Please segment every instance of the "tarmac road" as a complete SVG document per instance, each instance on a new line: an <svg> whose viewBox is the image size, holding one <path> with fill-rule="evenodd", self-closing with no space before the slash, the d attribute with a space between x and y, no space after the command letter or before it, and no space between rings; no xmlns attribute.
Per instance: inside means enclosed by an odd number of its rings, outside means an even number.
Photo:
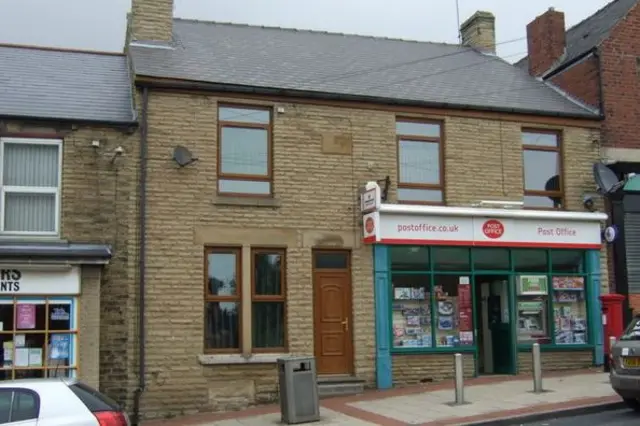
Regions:
<svg viewBox="0 0 640 426"><path fill-rule="evenodd" d="M640 425L640 414L628 409L621 410L609 411L596 414L572 417L524 424L518 426L636 426Z"/></svg>

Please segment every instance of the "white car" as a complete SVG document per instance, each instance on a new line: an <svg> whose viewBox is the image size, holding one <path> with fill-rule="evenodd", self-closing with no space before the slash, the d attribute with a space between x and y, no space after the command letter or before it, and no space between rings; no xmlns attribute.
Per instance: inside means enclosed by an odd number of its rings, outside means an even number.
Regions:
<svg viewBox="0 0 640 426"><path fill-rule="evenodd" d="M51 378L53 379L25 379L5 381L0 381L0 424L21 426L130 426L129 418L116 402L86 384L73 379Z"/></svg>

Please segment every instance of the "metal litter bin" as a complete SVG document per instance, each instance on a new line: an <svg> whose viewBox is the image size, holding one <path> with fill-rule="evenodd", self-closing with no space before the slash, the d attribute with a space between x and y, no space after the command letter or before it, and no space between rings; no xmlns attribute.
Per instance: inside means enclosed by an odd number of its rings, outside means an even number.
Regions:
<svg viewBox="0 0 640 426"><path fill-rule="evenodd" d="M314 357L300 357L292 356L278 359L280 405L281 409L281 421L285 424L295 424L320 421L319 406L319 400L317 382L315 361Z"/></svg>

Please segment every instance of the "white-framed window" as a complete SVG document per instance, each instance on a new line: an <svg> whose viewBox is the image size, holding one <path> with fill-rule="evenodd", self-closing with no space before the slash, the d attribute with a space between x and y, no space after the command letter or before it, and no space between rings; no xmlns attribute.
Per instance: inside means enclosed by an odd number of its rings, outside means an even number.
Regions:
<svg viewBox="0 0 640 426"><path fill-rule="evenodd" d="M62 157L62 141L58 139L43 139L6 137L0 139L0 234L35 236L54 236L59 234L60 222L60 200Z"/></svg>

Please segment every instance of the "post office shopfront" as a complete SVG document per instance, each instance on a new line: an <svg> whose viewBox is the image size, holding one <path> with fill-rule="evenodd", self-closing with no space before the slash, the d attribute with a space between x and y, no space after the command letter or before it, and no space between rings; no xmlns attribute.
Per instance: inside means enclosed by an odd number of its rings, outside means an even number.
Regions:
<svg viewBox="0 0 640 426"><path fill-rule="evenodd" d="M78 377L97 387L99 379L100 287L101 264L105 264L110 256L109 247L65 244L20 247L12 244L0 244L0 344L0 380L27 378L60 377Z"/></svg>
<svg viewBox="0 0 640 426"><path fill-rule="evenodd" d="M388 388L394 383L408 383L441 379L452 374L452 353L463 353L466 375L491 374L514 374L531 369L531 344L538 342L543 353L543 367L549 369L579 368L603 363L602 330L599 302L601 233L600 224L607 215L596 213L468 208L382 204L364 216L364 242L374 244L377 368L378 388Z"/></svg>

